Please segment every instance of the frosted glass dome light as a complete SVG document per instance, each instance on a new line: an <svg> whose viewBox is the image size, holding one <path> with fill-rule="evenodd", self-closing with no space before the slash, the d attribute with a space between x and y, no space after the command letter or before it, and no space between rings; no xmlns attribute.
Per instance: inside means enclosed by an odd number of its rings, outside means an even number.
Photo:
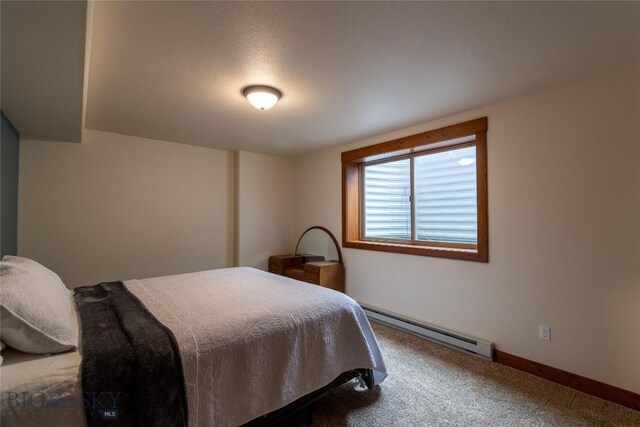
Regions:
<svg viewBox="0 0 640 427"><path fill-rule="evenodd" d="M271 108L275 105L282 95L282 94L279 90L269 86L261 86L256 85L252 86L249 86L243 89L242 93L254 107L260 110L267 110Z"/></svg>

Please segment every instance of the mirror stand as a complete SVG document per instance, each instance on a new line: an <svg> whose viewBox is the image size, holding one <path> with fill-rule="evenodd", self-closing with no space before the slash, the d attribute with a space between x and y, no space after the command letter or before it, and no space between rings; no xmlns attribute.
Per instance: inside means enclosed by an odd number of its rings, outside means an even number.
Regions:
<svg viewBox="0 0 640 427"><path fill-rule="evenodd" d="M315 226L306 230L299 239L294 255L277 255L269 257L269 272L332 289L344 293L344 268L340 248L337 241L331 232L322 226Z"/></svg>

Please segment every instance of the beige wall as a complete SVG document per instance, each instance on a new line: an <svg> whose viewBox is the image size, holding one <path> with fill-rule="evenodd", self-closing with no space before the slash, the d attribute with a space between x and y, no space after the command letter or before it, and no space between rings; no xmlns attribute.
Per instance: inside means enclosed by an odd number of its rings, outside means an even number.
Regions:
<svg viewBox="0 0 640 427"><path fill-rule="evenodd" d="M230 266L232 262L233 197L233 155L229 152L96 131L86 130L82 144L22 139L20 148L18 242L18 254L35 259L58 273L69 287L94 284L101 281L150 277Z"/></svg>
<svg viewBox="0 0 640 427"><path fill-rule="evenodd" d="M70 288L110 280L151 277L239 265L266 269L269 255L291 252L294 244L293 159L243 152L236 153L90 130L85 130L82 144L24 139L21 143L19 179L18 250L20 255L35 259L58 273Z"/></svg>
<svg viewBox="0 0 640 427"><path fill-rule="evenodd" d="M293 191L294 163L292 159L241 151L237 153L237 218L236 257L237 265L254 267L266 270L268 266L268 257L275 254L292 253L294 248L294 196Z"/></svg>
<svg viewBox="0 0 640 427"><path fill-rule="evenodd" d="M621 72L530 95L300 158L295 165L296 201L295 216L297 233L312 225L325 225L337 236L341 236L341 151L396 138L486 115L489 119L488 152L490 260L488 264L350 249L344 249L348 294L363 303L495 342L498 349L640 393L640 190L639 69ZM538 340L538 323L552 326L552 342Z"/></svg>

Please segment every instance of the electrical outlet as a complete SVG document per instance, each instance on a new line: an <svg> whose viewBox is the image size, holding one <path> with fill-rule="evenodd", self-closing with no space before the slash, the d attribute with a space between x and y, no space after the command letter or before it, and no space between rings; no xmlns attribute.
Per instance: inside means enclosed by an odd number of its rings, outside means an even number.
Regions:
<svg viewBox="0 0 640 427"><path fill-rule="evenodd" d="M551 330L550 326L543 325L539 325L539 339L547 341L551 341Z"/></svg>

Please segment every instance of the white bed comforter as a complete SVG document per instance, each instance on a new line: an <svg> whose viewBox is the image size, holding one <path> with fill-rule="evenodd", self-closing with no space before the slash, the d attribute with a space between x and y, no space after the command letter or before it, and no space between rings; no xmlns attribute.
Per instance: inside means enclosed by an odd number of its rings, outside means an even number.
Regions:
<svg viewBox="0 0 640 427"><path fill-rule="evenodd" d="M250 268L233 268L125 282L126 287L141 300L154 316L174 333L180 349L186 385L190 426L235 426L282 407L302 396L328 384L343 372L358 368L372 368L376 384L385 378L386 370L375 338L364 312L356 302L344 294Z"/></svg>

